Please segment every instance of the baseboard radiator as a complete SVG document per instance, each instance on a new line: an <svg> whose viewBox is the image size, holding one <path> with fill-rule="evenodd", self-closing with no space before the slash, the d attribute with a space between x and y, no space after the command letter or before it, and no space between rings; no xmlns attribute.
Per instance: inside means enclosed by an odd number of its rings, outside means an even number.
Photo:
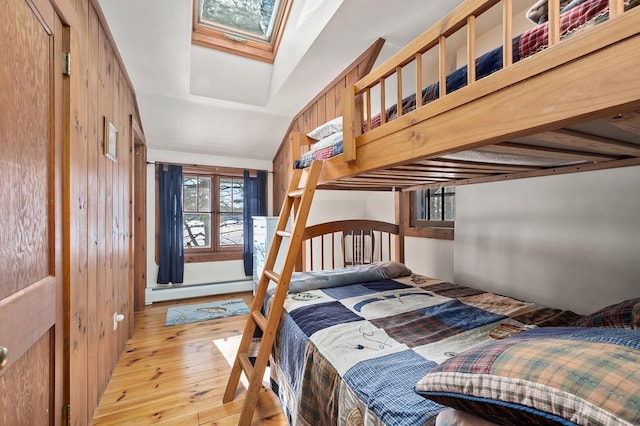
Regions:
<svg viewBox="0 0 640 426"><path fill-rule="evenodd" d="M230 281L191 285L175 286L149 287L145 288L145 304L149 305L156 302L186 299L187 298L202 297L223 294L252 291L253 289L253 280L242 280L240 281Z"/></svg>

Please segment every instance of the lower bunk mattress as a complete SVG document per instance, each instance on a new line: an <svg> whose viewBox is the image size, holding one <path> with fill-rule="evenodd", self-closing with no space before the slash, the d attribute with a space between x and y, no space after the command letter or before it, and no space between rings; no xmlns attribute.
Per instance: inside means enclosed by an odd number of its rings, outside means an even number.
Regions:
<svg viewBox="0 0 640 426"><path fill-rule="evenodd" d="M336 287L317 289L288 294L272 354L271 367L273 384L292 425L414 425L433 424L437 415L444 407L419 395L415 389L416 383L438 364L469 348L539 326L566 326L581 317L573 312L554 309L414 274L396 279L380 279Z"/></svg>

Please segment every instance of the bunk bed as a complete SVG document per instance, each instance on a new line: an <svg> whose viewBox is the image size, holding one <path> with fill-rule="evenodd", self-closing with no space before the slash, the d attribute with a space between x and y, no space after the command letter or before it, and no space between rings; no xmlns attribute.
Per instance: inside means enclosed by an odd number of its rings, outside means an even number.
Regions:
<svg viewBox="0 0 640 426"><path fill-rule="evenodd" d="M628 300L581 318L574 314L411 274L402 264L402 256L384 259L370 255L373 264L352 268L368 277L366 282L342 269L291 276L292 263L288 257L284 274L264 274L260 281L285 281L289 292L276 290L274 298L258 293L269 319L274 311L279 322L276 332L259 313L252 312L242 342L259 326L268 338L274 387L292 424L402 425L433 424L438 418L447 424L464 424L472 412L474 424L640 424L640 299ZM548 20L514 36L512 0L468 0L359 81L346 85L340 115L310 132L291 132L291 158L301 167L323 163L318 172L318 188L414 190L610 168L640 165L640 81L636 71L640 62L640 11L635 0L585 0L549 1ZM496 49L478 54L476 27L480 16L497 11L502 17L502 43ZM342 267L324 261L324 255L346 245L321 239L319 250L316 243L305 243L302 257L324 270ZM461 32L464 36L466 65L452 67L448 50ZM224 400L232 400L240 372L254 371L238 354ZM437 60L435 82L428 81L426 59L435 52ZM349 231L364 240L376 226ZM393 251L402 254L402 225ZM327 275L338 275L338 284L327 284ZM254 395L257 388L253 379L247 395ZM395 86L396 95L388 99L389 86ZM298 232L290 233L298 245ZM255 407L255 397L245 407Z"/></svg>
<svg viewBox="0 0 640 426"><path fill-rule="evenodd" d="M513 5L511 0L468 0L359 81L347 85L342 100L342 114L309 132L291 132L291 160L301 169L318 159L323 161L318 188L415 190L640 165L640 81L635 70L640 66L640 11L636 1L608 0L549 1L548 19L517 35L512 33ZM447 425L470 420L478 424L632 424L640 423L640 299L625 301L578 320L573 314L414 275L328 287L289 290L272 355L275 387L292 424L433 424L438 416ZM497 12L502 16L502 44L479 55L476 30L480 15ZM462 32L466 41L463 66L452 67L448 50ZM499 304L501 319L472 325L468 318L491 317ZM427 57L438 57L434 82L428 80ZM387 306L368 317L358 307L378 303ZM441 315L450 304L480 310ZM541 314L518 318L518 308L507 308L511 303ZM371 338L385 356L362 355L370 349ZM474 297L501 302L474 305ZM331 314L323 316L321 310L331 308ZM441 332L441 340L427 337ZM478 330L479 337L464 339ZM391 85L396 94L388 100ZM418 320L408 318L419 311ZM325 324L318 318L332 318Z"/></svg>
<svg viewBox="0 0 640 426"><path fill-rule="evenodd" d="M607 0L572 1L570 10L550 9L549 19L519 35L512 35L512 1L468 0L355 84L347 86L342 101L341 136L328 145L301 132L291 134L292 156L299 167L304 167L313 159L324 160L319 187L359 189L402 188L406 190L493 181L627 166L640 164L640 81L634 71L640 62L640 8L636 8L637 1ZM502 7L503 41L500 46L481 55L476 54L476 23L481 15ZM458 36L466 32L466 64L451 73L447 41ZM435 51L438 61L435 82L427 84L426 58ZM396 96L389 100L389 87L396 88Z"/></svg>

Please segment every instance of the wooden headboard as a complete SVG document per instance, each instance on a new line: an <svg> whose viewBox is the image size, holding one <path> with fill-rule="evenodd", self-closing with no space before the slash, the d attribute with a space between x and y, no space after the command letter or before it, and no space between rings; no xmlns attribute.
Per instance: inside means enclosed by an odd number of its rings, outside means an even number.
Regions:
<svg viewBox="0 0 640 426"><path fill-rule="evenodd" d="M404 263L404 236L400 225L374 220L342 220L323 223L307 227L303 235L304 240L302 257L304 261L300 270L306 271L343 268L347 266L393 260Z"/></svg>
<svg viewBox="0 0 640 426"><path fill-rule="evenodd" d="M359 80L370 72L384 44L384 39L377 40L303 108L293 119L287 131L273 160L273 197L274 215L278 215L286 192L292 171L291 166L294 160L291 155L290 136L292 132L300 132L307 133L326 121L342 115L342 98L345 88Z"/></svg>

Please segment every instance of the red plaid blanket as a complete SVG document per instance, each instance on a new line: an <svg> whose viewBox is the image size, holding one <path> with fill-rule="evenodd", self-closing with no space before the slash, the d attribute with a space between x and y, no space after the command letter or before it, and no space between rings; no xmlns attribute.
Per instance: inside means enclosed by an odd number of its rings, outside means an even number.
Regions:
<svg viewBox="0 0 640 426"><path fill-rule="evenodd" d="M588 23L604 15L608 12L608 0L590 0L580 5L565 12L560 15L560 37L564 38L576 30ZM521 35L518 50L521 59L529 56L547 47L548 43L549 23L545 22L529 30Z"/></svg>

